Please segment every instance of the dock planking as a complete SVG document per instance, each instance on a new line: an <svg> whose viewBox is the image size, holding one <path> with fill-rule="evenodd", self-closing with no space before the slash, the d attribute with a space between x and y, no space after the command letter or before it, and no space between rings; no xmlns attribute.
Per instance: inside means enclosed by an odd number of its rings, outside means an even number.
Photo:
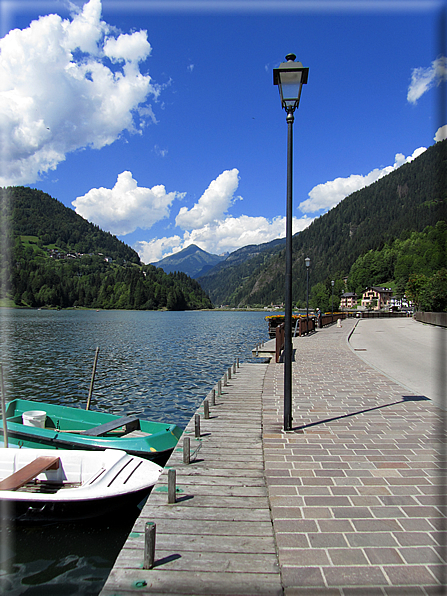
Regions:
<svg viewBox="0 0 447 596"><path fill-rule="evenodd" d="M210 418L205 420L203 403L198 411L200 415L200 438L195 438L195 422L192 418L134 526L102 591L101 596L140 594L214 595L269 595L282 594L282 589L265 475L262 436L262 395L266 366L262 364L242 364L222 388L222 395L215 395L215 406L210 406ZM156 524L156 542L154 568L143 570L145 531L147 522ZM170 469L176 470L176 503L168 504L168 474ZM183 437L190 437L191 464L183 464Z"/></svg>

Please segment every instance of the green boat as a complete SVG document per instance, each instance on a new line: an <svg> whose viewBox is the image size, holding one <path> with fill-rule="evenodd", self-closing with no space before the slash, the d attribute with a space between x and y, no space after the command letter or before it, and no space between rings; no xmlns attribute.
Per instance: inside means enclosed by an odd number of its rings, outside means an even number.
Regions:
<svg viewBox="0 0 447 596"><path fill-rule="evenodd" d="M101 450L112 448L123 450L130 454L149 459L160 465L164 466L182 434L182 429L176 425L143 420L135 416L120 416L102 412L26 400L16 399L7 404L6 415L8 444L26 447L39 448ZM0 434L3 441L3 425L0 425Z"/></svg>

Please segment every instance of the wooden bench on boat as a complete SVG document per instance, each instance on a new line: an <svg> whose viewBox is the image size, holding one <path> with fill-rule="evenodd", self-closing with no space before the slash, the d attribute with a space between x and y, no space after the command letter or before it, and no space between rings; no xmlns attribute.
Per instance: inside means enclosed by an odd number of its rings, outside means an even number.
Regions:
<svg viewBox="0 0 447 596"><path fill-rule="evenodd" d="M124 434L127 434L135 430L140 430L140 421L138 417L132 416L124 416L119 418L92 428L81 432L80 434L91 436L96 436L98 437L106 434L123 426L125 426Z"/></svg>
<svg viewBox="0 0 447 596"><path fill-rule="evenodd" d="M0 482L0 490L16 490L23 486L43 472L49 469L58 469L59 467L60 460L58 456L42 456L37 458L19 470L15 472Z"/></svg>

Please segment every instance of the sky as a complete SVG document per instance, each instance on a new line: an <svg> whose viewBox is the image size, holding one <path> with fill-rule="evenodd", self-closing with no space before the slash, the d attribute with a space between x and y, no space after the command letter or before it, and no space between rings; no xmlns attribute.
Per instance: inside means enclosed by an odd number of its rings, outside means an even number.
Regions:
<svg viewBox="0 0 447 596"><path fill-rule="evenodd" d="M293 124L293 233L301 231L347 196L421 154L428 147L447 136L447 121L444 102L447 77L444 0L77 0L0 0L0 186L29 186L43 191L135 249L144 263L155 262L192 244L216 255L285 236L287 161L287 126L277 87L273 85L273 72L290 52L310 71Z"/></svg>

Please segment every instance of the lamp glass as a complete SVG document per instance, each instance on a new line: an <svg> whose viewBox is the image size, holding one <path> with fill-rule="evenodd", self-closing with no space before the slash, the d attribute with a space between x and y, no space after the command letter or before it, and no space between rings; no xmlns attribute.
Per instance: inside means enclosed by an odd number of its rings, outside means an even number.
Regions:
<svg viewBox="0 0 447 596"><path fill-rule="evenodd" d="M296 108L300 99L302 84L302 71L295 70L283 71L279 70L278 77L279 75L279 86L282 104L286 108Z"/></svg>
<svg viewBox="0 0 447 596"><path fill-rule="evenodd" d="M309 267L310 265L310 258L305 258L305 263L306 267Z"/></svg>

